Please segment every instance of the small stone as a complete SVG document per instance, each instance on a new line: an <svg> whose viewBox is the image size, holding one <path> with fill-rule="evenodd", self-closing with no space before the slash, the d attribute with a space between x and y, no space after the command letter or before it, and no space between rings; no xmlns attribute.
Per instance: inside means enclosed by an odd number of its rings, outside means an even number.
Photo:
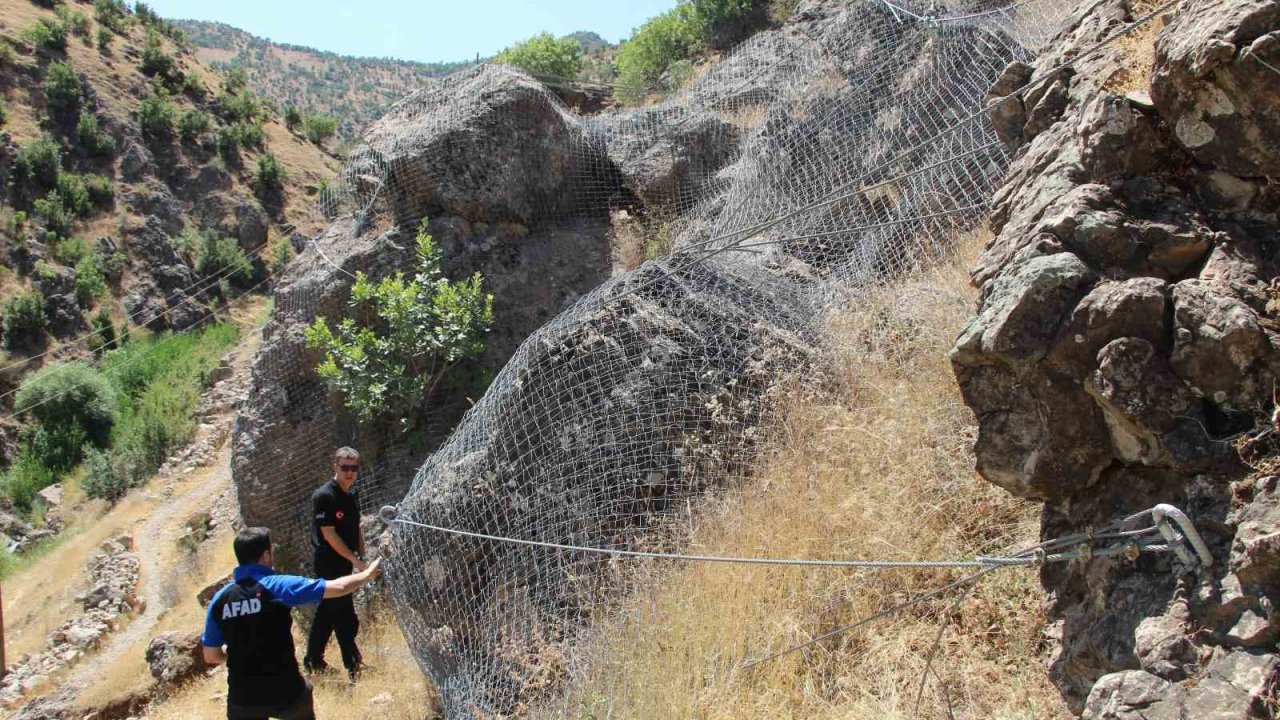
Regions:
<svg viewBox="0 0 1280 720"><path fill-rule="evenodd" d="M385 705L393 702L393 696L388 692L383 692L370 699L369 704L374 706Z"/></svg>

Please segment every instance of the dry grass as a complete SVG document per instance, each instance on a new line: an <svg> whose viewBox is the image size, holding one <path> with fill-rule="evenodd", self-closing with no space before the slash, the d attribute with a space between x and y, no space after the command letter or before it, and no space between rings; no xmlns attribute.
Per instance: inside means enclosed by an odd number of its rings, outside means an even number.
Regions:
<svg viewBox="0 0 1280 720"><path fill-rule="evenodd" d="M1142 91L1149 91L1153 72L1156 36L1170 17L1166 14L1146 23L1127 35L1115 41L1112 46L1119 54L1117 68L1102 88L1109 92L1122 95L1129 92ZM1131 16L1135 19L1151 11L1160 4L1159 0L1131 0Z"/></svg>
<svg viewBox="0 0 1280 720"><path fill-rule="evenodd" d="M1002 570L984 580L951 614L949 597L750 670L739 667L746 660L791 646L960 577L952 571L848 571L689 564L662 578L661 589L636 600L598 639L596 664L571 701L580 716L634 718L933 718L1053 718L1069 716L1042 668L1040 595L1034 570ZM696 552L804 557L912 559L961 558L1035 541L1038 511L980 480L971 469L972 415L961 402L945 353L970 312L973 299L960 258L945 267L859 299L830 321L837 349L829 360L833 392L798 397L786 411L780 448L757 472L757 489L715 513L697 532ZM940 632L943 638L918 713L913 707L929 649Z"/></svg>
<svg viewBox="0 0 1280 720"><path fill-rule="evenodd" d="M362 651L371 668L354 688L349 688L344 675L339 673L313 677L317 716L323 718L341 717L346 720L428 720L439 717L433 691L413 661L401 634L387 615L362 627L359 640ZM190 684L153 709L146 717L156 720L220 720L225 717L226 670L220 669L210 676ZM306 624L295 624L295 638L298 648L305 642ZM336 655L336 648L331 646L330 653Z"/></svg>

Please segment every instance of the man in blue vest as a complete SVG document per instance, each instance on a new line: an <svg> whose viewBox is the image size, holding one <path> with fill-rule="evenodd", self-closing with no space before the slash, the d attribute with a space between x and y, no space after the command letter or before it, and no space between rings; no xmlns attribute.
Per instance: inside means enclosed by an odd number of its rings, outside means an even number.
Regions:
<svg viewBox="0 0 1280 720"><path fill-rule="evenodd" d="M311 685L301 676L294 651L290 608L319 602L323 599L347 596L380 573L377 559L360 572L328 580L276 574L269 530L258 527L241 531L233 542L238 565L234 570L232 583L220 589L210 602L202 641L204 658L210 665L226 661L228 670L227 716L229 720L254 720L270 718L285 720L311 720L315 717Z"/></svg>

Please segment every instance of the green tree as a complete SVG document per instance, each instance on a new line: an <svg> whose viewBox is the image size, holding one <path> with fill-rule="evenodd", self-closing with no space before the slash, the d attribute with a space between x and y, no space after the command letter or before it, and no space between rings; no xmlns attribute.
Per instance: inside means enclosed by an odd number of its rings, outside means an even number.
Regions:
<svg viewBox="0 0 1280 720"><path fill-rule="evenodd" d="M23 41L37 48L50 52L63 52L66 48L66 28L62 23L48 18L40 18L34 23L24 28L20 35Z"/></svg>
<svg viewBox="0 0 1280 720"><path fill-rule="evenodd" d="M297 107L291 105L286 107L284 115L284 119L287 129L292 130L296 130L298 126L302 124L303 120L301 113Z"/></svg>
<svg viewBox="0 0 1280 720"><path fill-rule="evenodd" d="M337 122L334 118L321 115L313 115L306 117L304 124L304 133L311 142L315 144L319 144L336 134Z"/></svg>
<svg viewBox="0 0 1280 720"><path fill-rule="evenodd" d="M28 412L39 422L43 430L53 433L63 433L76 429L82 431L85 438L100 448L109 442L111 429L115 419L116 395L109 383L97 370L79 361L47 367L34 374L22 384L16 396L15 409L19 412Z"/></svg>
<svg viewBox="0 0 1280 720"><path fill-rule="evenodd" d="M66 113L78 107L83 91L79 76L70 64L59 61L53 61L48 67L44 83L44 92L47 104L51 112L57 114Z"/></svg>
<svg viewBox="0 0 1280 720"><path fill-rule="evenodd" d="M127 9L124 4L123 0L96 0L94 6L96 20L104 28L116 33L123 33L127 26Z"/></svg>
<svg viewBox="0 0 1280 720"><path fill-rule="evenodd" d="M175 120L175 110L166 93L159 92L143 99L138 111L138 120L144 134L153 138L162 139L170 137L173 133Z"/></svg>
<svg viewBox="0 0 1280 720"><path fill-rule="evenodd" d="M178 120L178 135L185 142L194 142L202 134L209 130L210 122L208 114L196 108L188 108L181 113Z"/></svg>
<svg viewBox="0 0 1280 720"><path fill-rule="evenodd" d="M42 135L41 137L30 141L19 147L14 163L15 173L18 179L31 182L42 188L52 188L56 182L61 166L61 146L48 135Z"/></svg>
<svg viewBox="0 0 1280 720"><path fill-rule="evenodd" d="M479 272L464 282L451 282L441 274L441 256L423 222L417 236L418 270L408 282L399 271L377 283L361 272L352 287L350 301L353 316L331 325L321 316L306 330L307 345L324 353L317 371L363 423L390 417L407 429L413 425L422 401L455 363L482 352L485 336L492 322L492 296L484 292Z"/></svg>
<svg viewBox="0 0 1280 720"><path fill-rule="evenodd" d="M284 166L274 154L266 153L258 157L255 181L260 193L268 194L281 192L288 173Z"/></svg>
<svg viewBox="0 0 1280 720"><path fill-rule="evenodd" d="M77 140L81 147L92 156L109 156L115 153L116 145L115 138L101 129L99 120L96 116L86 110L82 110L77 123L76 134Z"/></svg>
<svg viewBox="0 0 1280 720"><path fill-rule="evenodd" d="M36 289L9 297L3 304L3 318L1 322L6 346L11 349L17 348L39 336L44 330L47 324L47 320L43 295Z"/></svg>
<svg viewBox="0 0 1280 720"><path fill-rule="evenodd" d="M220 276L233 282L245 282L253 276L254 270L252 263L245 252L234 238L219 237L215 234L209 233L201 238L196 251L195 270L203 277Z"/></svg>
<svg viewBox="0 0 1280 720"><path fill-rule="evenodd" d="M581 44L572 38L557 39L548 32L544 32L504 50L493 59L495 63L512 65L523 69L535 76L549 76L555 78L574 78L581 69Z"/></svg>

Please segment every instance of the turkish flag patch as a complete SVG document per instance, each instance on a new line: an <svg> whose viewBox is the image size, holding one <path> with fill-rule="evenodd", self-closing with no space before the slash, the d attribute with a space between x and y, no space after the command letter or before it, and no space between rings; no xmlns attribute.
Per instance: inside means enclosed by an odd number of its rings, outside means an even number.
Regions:
<svg viewBox="0 0 1280 720"><path fill-rule="evenodd" d="M344 512L342 511L337 511L336 515L336 519L341 520L344 518Z"/></svg>

